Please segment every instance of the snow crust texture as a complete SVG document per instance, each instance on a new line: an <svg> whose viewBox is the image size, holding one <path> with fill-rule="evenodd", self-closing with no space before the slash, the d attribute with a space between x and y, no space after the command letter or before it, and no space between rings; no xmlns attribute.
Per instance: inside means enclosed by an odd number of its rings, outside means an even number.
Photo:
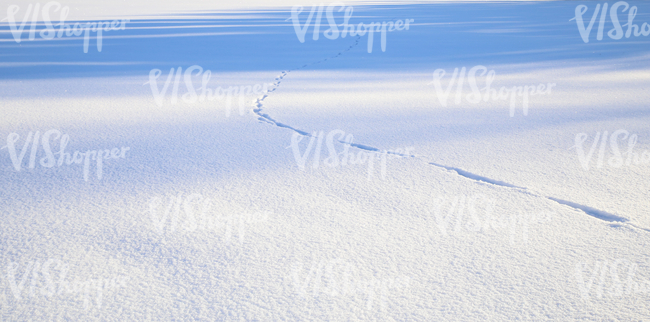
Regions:
<svg viewBox="0 0 650 322"><path fill-rule="evenodd" d="M272 4L255 0L226 3L195 1L65 1L35 2L20 0L0 5L0 45L0 321L548 321L642 321L650 319L650 171L650 91L650 3L639 1L336 2L319 4L278 1Z"/></svg>

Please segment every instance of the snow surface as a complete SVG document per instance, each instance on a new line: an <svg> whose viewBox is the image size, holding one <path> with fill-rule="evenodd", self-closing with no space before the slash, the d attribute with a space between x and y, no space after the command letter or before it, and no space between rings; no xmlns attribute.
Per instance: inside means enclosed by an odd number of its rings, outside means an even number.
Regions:
<svg viewBox="0 0 650 322"><path fill-rule="evenodd" d="M650 319L650 215L648 163L611 166L610 136L619 129L638 136L634 153L650 151L649 113L650 57L648 36L611 40L606 34L613 26L608 15L603 40L596 41L597 20L589 43L583 42L573 17L580 2L345 2L354 7L353 23L414 19L408 30L388 32L385 53L376 33L372 53L368 53L368 36L326 39L324 15L319 39L314 41L311 26L301 44L289 19L294 1L266 2L138 1L69 1L70 21L130 19L125 29L105 32L101 53L92 37L86 54L80 38L28 41L29 22L20 43L15 42L5 19L0 26L0 204L3 213L0 240L0 317L1 321L56 320L166 321L171 320L239 321L368 320L407 321L610 320L633 321ZM454 70L479 65L496 72L492 88L555 83L550 93L530 97L526 116L519 97L512 117L508 100L489 100L473 105L464 98L472 92L466 82L457 105L454 85L444 107L434 86L434 70L446 70L440 84L446 90ZM158 105L149 82L151 69L162 70L156 87L161 90L171 68L185 70L194 64L212 72L209 88L266 84L267 92L226 99L184 102L185 86L181 76L177 102L172 105L172 85ZM124 156L104 160L100 179L96 160L90 160L85 175L83 163L48 167L43 145L28 145L18 172L12 160L8 140L16 134L18 155L29 134L49 132L52 151L58 151L61 133L70 136L66 152L115 149ZM596 144L588 171L582 166L575 138L585 132L584 154L605 130L609 133L599 167L600 143ZM329 149L374 161L332 166ZM650 3L637 1L636 23L650 22ZM30 2L23 0L2 6L18 5L20 20ZM597 2L587 2L587 24ZM628 149L622 134L617 141L622 154ZM313 4L303 3L302 23ZM196 89L202 81L195 71L192 77ZM312 150L299 162L312 139ZM477 77L480 88L486 77Z"/></svg>

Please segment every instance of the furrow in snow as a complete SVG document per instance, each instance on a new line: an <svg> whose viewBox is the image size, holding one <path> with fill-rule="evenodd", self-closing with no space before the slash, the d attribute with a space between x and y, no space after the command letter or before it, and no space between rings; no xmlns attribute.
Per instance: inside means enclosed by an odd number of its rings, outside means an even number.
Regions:
<svg viewBox="0 0 650 322"><path fill-rule="evenodd" d="M455 172L458 175L476 182L481 182L516 190L517 192L524 193L539 197L545 198L563 206L567 206L593 217L604 221L611 222L625 223L630 226L639 229L650 232L650 229L639 227L633 224L626 218L587 206L564 200L535 193L524 187L521 187L501 181L474 174L461 169L428 162L429 164L446 170ZM281 82L288 74L291 70L287 71L283 71L281 75L275 78L274 87L261 97L257 99L253 112L258 115L258 119L267 123L283 128L289 129L303 136L314 137L307 132L279 122L275 120L267 114L262 112L264 99L268 98L268 93L274 92L279 87ZM370 152L394 154L403 157L407 157L418 158L414 155L407 155L391 152L366 145L342 141L338 141L352 147ZM359 42L360 37L357 37L355 43L345 50L330 58L335 58L340 56L345 52L350 50L356 46ZM297 70L316 64L329 60L329 58L325 59L301 66Z"/></svg>

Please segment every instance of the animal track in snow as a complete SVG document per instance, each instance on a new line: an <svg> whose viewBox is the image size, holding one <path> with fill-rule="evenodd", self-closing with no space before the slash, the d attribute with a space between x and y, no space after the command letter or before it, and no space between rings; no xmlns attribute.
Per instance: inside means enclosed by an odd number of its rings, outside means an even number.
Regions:
<svg viewBox="0 0 650 322"><path fill-rule="evenodd" d="M451 167L438 164L424 160L420 156L395 153L369 146L360 144L342 141L338 141L342 143L358 149L376 153L384 153L413 158L418 159L438 168L450 172L454 172L458 175L478 183L485 183L502 187L549 200L554 202L562 206L566 206L590 216L608 222L614 222L638 229L650 232L650 229L643 228L629 222L629 219L587 206L549 196L534 192L527 188L521 187L501 181L477 175L455 167ZM258 116L258 120L283 128L287 128L303 136L310 137L314 136L306 131L300 130L288 125L278 122L267 114L262 112L264 106L263 101L268 97L269 93L274 92L280 85L282 81L292 70L283 71L279 76L275 78L274 87L261 97L256 100L253 112ZM352 49L359 43L360 37L357 37L355 43L345 50L331 57L307 64L295 69L297 70L326 61L331 58L335 58Z"/></svg>

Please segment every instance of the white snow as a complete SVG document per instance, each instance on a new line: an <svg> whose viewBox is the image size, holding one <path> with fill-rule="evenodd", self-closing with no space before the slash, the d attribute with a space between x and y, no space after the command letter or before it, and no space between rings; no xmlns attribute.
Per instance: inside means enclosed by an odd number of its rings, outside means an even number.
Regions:
<svg viewBox="0 0 650 322"><path fill-rule="evenodd" d="M648 36L611 39L611 16L605 16L603 40L597 40L599 14L586 44L573 17L580 2L344 2L354 8L350 24L412 20L408 30L387 32L382 51L381 32L375 32L371 54L368 35L326 38L327 18L324 12L318 40L313 40L313 23L301 43L290 18L293 5L302 5L301 24L308 17L312 3L247 1L226 3L134 0L130 1L60 2L70 8L69 22L129 19L124 30L105 31L100 52L93 37L85 54L83 37L29 40L30 18L17 44L6 20L0 23L0 210L0 320L230 321L391 320L407 321L608 320L636 321L650 318L649 212L650 114ZM546 94L515 99L512 111L510 101L490 98L472 104L469 71L476 66L486 67L474 77L479 88L486 87L487 71L495 71L491 89L546 85ZM650 23L650 4L630 1L637 9L634 24ZM208 87L223 96L199 100L203 77ZM17 21L21 21L30 1L20 0L2 6L18 5ZM585 24L589 23L598 2L586 2ZM460 91L452 74L465 72ZM59 156L62 139L71 162ZM445 70L436 91L435 70ZM340 23L345 12L335 8L335 20ZM249 85L253 94L234 94ZM640 159L626 160L630 148ZM619 20L628 22L620 7ZM58 24L57 11L49 18ZM191 81L196 97L186 87Z"/></svg>

